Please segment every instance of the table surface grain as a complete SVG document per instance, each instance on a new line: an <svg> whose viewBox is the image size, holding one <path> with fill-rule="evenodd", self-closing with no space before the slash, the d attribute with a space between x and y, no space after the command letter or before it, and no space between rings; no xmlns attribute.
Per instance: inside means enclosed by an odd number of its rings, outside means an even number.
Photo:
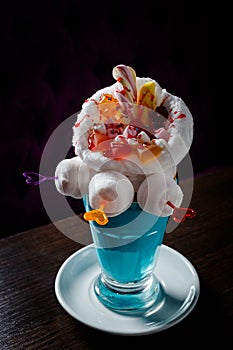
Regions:
<svg viewBox="0 0 233 350"><path fill-rule="evenodd" d="M142 336L126 336L114 335L91 328L74 319L61 307L56 298L54 290L55 277L62 263L73 253L84 246L65 236L52 223L41 227L14 235L0 240L0 350L36 350L53 349L62 350L111 348L112 346L126 348L130 342L131 346L163 345L166 350L171 343L173 347L186 348L203 344L209 347L227 344L232 341L233 291L232 266L233 241L232 237L233 195L232 191L233 169L229 168L217 169L195 177L193 194L190 206L197 211L197 216L191 220L187 220L170 233L165 235L163 243L175 249L188 258L195 268L199 276L200 282L200 294L197 304L189 315L177 324L161 332ZM72 218L64 219L64 225L72 225Z"/></svg>

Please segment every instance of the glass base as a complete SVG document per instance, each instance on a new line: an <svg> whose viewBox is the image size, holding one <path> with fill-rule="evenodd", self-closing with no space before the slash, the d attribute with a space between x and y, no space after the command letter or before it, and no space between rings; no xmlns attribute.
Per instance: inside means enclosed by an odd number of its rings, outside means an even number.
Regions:
<svg viewBox="0 0 233 350"><path fill-rule="evenodd" d="M95 281L94 285L94 289L97 296L101 303L102 303L107 307L117 312L133 314L139 314L143 313L147 311L153 307L162 300L162 289L160 284L154 274L152 274L139 281L135 282L127 283L120 283L113 280L101 273Z"/></svg>

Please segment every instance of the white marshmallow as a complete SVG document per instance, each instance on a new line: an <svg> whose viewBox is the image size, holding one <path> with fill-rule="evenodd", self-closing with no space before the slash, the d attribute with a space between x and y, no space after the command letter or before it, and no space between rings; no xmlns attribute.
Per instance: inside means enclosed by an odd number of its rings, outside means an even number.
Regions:
<svg viewBox="0 0 233 350"><path fill-rule="evenodd" d="M76 156L76 157L69 159L65 159L60 162L57 166L55 171L55 175L58 179L55 180L55 184L57 189L61 194L69 196L76 198L81 198L88 192L88 188L89 182L94 173L80 158Z"/></svg>
<svg viewBox="0 0 233 350"><path fill-rule="evenodd" d="M97 173L91 180L89 186L89 200L90 204L93 209L99 209L103 204L104 208L103 209L107 216L112 217L118 215L128 209L132 203L134 196L134 189L132 184L127 177L120 173L115 171L109 171L105 172Z"/></svg>
<svg viewBox="0 0 233 350"><path fill-rule="evenodd" d="M141 141L143 143L151 143L149 136L143 131L142 131L137 135L137 139Z"/></svg>
<svg viewBox="0 0 233 350"><path fill-rule="evenodd" d="M133 149L137 149L137 148L139 144L139 143L136 138L129 138L128 137L127 142L132 148Z"/></svg>
<svg viewBox="0 0 233 350"><path fill-rule="evenodd" d="M183 198L183 194L181 188L177 184L175 180L171 177L167 177L161 173L157 173L147 177L144 181L143 181L138 190L137 197L138 202L141 208L146 211L157 216L168 216L172 214L173 210L170 206L166 204L168 201L172 202L175 206L179 207L181 204Z"/></svg>

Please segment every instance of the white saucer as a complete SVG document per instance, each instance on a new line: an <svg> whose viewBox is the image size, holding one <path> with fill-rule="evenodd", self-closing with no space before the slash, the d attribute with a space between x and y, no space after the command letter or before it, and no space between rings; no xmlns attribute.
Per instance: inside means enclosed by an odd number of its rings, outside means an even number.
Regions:
<svg viewBox="0 0 233 350"><path fill-rule="evenodd" d="M198 300L200 288L199 279L196 271L193 266L185 257L175 250L165 245L161 245L158 262L154 271L162 286L164 291L163 300L154 311L142 316L132 316L124 315L111 311L101 304L97 298L93 289L93 282L100 271L94 246L95 245L91 244L79 250L70 256L62 265L57 274L55 282L55 291L58 301L68 314L83 323L91 327L104 331L116 334L127 335L139 335L148 334L161 331L176 324L186 317L191 311Z"/></svg>

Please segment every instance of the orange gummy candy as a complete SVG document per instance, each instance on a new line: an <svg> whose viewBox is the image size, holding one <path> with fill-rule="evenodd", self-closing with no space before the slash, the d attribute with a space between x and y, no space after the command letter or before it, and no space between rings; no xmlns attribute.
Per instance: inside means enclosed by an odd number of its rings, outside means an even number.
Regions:
<svg viewBox="0 0 233 350"><path fill-rule="evenodd" d="M95 221L100 225L104 225L108 223L108 219L106 215L103 210L99 209L95 209L85 213L83 216L85 220L90 221Z"/></svg>

